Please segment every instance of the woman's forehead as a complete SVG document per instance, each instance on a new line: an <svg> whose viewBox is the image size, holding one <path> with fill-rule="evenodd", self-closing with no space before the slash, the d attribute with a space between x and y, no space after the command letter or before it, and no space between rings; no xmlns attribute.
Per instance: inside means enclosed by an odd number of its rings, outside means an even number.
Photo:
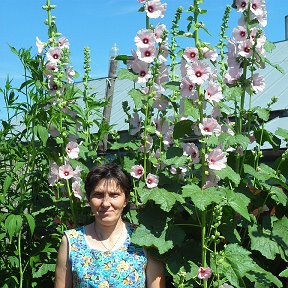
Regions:
<svg viewBox="0 0 288 288"><path fill-rule="evenodd" d="M94 190L110 190L117 191L122 190L117 180L113 178L108 178L110 179L103 179L101 180L95 185Z"/></svg>

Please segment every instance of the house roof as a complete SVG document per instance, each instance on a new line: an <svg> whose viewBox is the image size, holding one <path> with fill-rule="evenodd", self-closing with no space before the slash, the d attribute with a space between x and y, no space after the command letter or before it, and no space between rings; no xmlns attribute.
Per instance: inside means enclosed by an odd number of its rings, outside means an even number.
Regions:
<svg viewBox="0 0 288 288"><path fill-rule="evenodd" d="M279 99L272 107L273 110L278 110L279 112L276 117L267 123L267 129L272 132L276 131L278 127L285 128L283 118L287 116L288 102L288 40L274 43L276 48L271 53L267 53L266 57L272 64L280 66L284 71L284 75L273 67L267 64L265 68L259 71L265 78L266 86L265 90L261 93L252 96L252 107L258 106L265 107L270 102L272 97L275 96ZM132 99L128 94L135 84L130 80L126 79L122 80L116 79L113 100L110 124L114 125L114 129L118 131L128 130L128 125L125 121L126 116L123 111L122 104L126 100L130 106L133 103ZM108 78L100 78L89 81L89 85L94 93L96 91L96 98L105 98L105 94ZM77 83L79 88L83 87L82 83ZM246 108L248 107L248 103L246 103Z"/></svg>

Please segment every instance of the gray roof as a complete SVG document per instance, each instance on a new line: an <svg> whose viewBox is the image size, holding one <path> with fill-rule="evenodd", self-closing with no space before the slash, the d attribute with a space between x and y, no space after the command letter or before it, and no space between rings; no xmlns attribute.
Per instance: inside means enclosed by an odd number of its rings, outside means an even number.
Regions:
<svg viewBox="0 0 288 288"><path fill-rule="evenodd" d="M288 107L288 41L275 42L276 48L271 53L267 53L267 57L271 63L281 66L285 73L281 73L273 67L267 64L265 68L259 71L265 78L266 86L265 90L261 93L252 96L252 107L258 106L265 107L268 102L270 102L272 96L276 96L280 99L272 107L273 110L285 111ZM120 131L127 130L129 125L125 122L126 116L122 108L123 101L127 101L132 106L132 100L128 93L134 87L134 83L130 80L122 80L116 79L110 123L114 125L114 129ZM92 80L88 83L92 89L92 91L97 93L97 98L104 98L107 84L107 78L101 78ZM267 123L266 129L272 132L276 131L278 127L287 128L286 119L280 118L287 115L279 113L280 117L276 117ZM82 84L78 83L79 88L81 88Z"/></svg>

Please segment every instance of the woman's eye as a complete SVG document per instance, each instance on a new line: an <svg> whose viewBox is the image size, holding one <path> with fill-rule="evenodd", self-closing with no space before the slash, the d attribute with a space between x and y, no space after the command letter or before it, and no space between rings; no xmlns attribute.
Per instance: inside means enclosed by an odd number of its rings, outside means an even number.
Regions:
<svg viewBox="0 0 288 288"><path fill-rule="evenodd" d="M114 193L110 195L110 197L115 198L116 198L120 195L118 193Z"/></svg>

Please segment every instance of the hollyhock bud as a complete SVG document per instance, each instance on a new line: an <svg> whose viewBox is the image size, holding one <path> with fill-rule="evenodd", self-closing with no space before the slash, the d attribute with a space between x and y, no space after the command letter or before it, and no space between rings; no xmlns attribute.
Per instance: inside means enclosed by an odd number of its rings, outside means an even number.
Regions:
<svg viewBox="0 0 288 288"><path fill-rule="evenodd" d="M70 141L66 146L66 150L67 154L70 159L76 159L80 156L79 155L80 150L78 144L76 142Z"/></svg>
<svg viewBox="0 0 288 288"><path fill-rule="evenodd" d="M206 280L210 278L212 274L211 268L209 267L203 268L205 267L200 267L198 270L197 278L198 277L199 279L203 279Z"/></svg>
<svg viewBox="0 0 288 288"><path fill-rule="evenodd" d="M154 188L158 186L159 181L159 177L156 175L154 175L150 173L147 175L146 182L147 188Z"/></svg>
<svg viewBox="0 0 288 288"><path fill-rule="evenodd" d="M144 167L143 169L142 165L135 165L131 167L131 170L130 175L134 178L138 179L142 177L144 174Z"/></svg>
<svg viewBox="0 0 288 288"><path fill-rule="evenodd" d="M58 40L58 46L62 49L64 48L69 49L70 45L70 44L67 38L63 36L64 37L60 37Z"/></svg>

